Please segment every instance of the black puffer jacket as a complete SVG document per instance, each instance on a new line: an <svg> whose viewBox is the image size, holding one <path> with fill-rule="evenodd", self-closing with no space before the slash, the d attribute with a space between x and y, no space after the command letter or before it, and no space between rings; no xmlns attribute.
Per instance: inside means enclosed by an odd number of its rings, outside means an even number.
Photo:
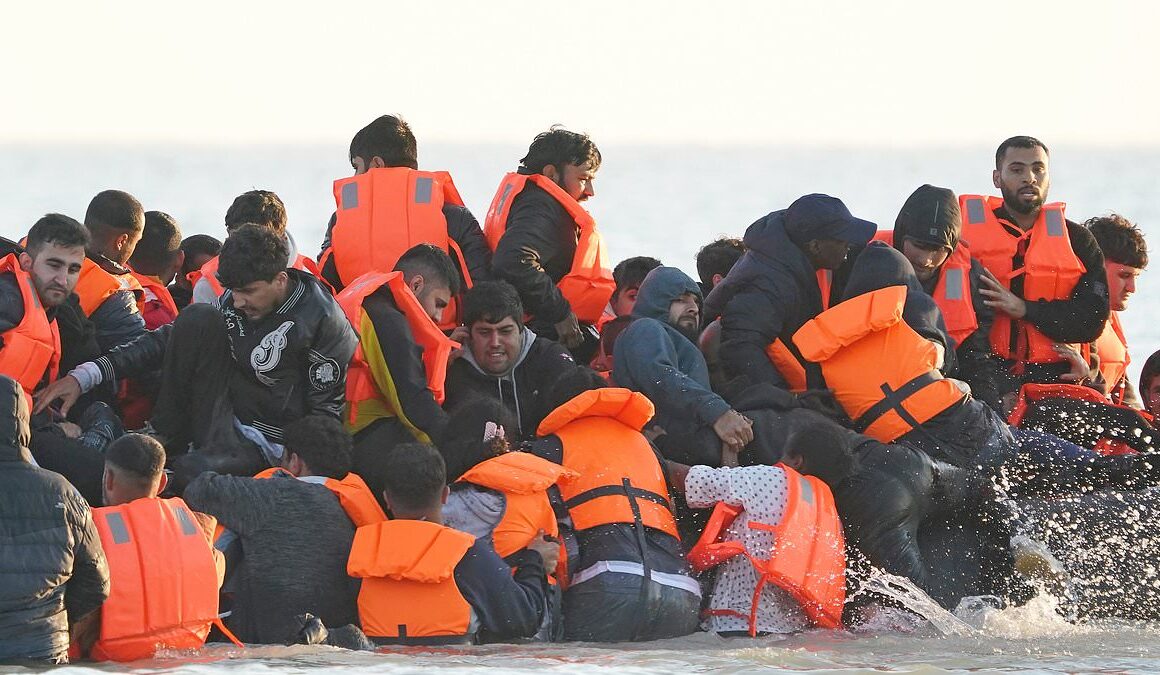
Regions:
<svg viewBox="0 0 1160 675"><path fill-rule="evenodd" d="M62 476L33 466L27 448L29 433L27 401L17 382L0 375L0 662L12 659L31 659L67 662L70 620L76 620L101 606L109 592L108 569L87 503Z"/></svg>

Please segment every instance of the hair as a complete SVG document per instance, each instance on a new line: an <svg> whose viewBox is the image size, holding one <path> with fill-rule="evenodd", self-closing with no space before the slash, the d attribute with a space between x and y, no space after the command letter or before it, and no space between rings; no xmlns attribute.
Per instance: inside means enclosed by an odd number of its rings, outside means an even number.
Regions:
<svg viewBox="0 0 1160 675"><path fill-rule="evenodd" d="M417 154L417 142L408 123L398 116L392 115L382 115L356 133L351 142L349 153L351 159L359 157L369 164L373 157L381 157L386 167L404 167L414 169L418 169Z"/></svg>
<svg viewBox="0 0 1160 675"><path fill-rule="evenodd" d="M193 270L190 266L197 257L203 255L214 257L219 256L222 246L222 242L209 235L203 234L195 234L184 239L181 243L181 248L185 253L185 258L186 262L183 266L183 272L187 273Z"/></svg>
<svg viewBox="0 0 1160 675"><path fill-rule="evenodd" d="M599 168L602 160L600 151L586 134L569 131L558 125L553 125L550 129L537 135L529 147L527 155L520 160L521 167L532 173L541 173L544 167L552 164L560 171L565 164L579 166L588 163L593 172Z"/></svg>
<svg viewBox="0 0 1160 675"><path fill-rule="evenodd" d="M107 190L99 193L92 199L86 211L84 225L92 232L115 230L119 232L140 232L144 226L144 210L140 202L134 197L126 192L117 190Z"/></svg>
<svg viewBox="0 0 1160 675"><path fill-rule="evenodd" d="M126 473L141 487L147 487L159 479L164 470L166 455L164 447L155 439L146 435L135 433L129 433L118 438L110 443L105 450L105 461Z"/></svg>
<svg viewBox="0 0 1160 675"><path fill-rule="evenodd" d="M512 285L505 281L484 281L475 285L464 294L463 303L463 322L468 327L481 320L491 323L499 323L509 316L518 324L523 324L524 309L518 293Z"/></svg>
<svg viewBox="0 0 1160 675"><path fill-rule="evenodd" d="M1148 356L1142 368L1140 376L1138 393L1141 399L1147 401L1147 392L1152 380L1160 374L1160 349Z"/></svg>
<svg viewBox="0 0 1160 675"><path fill-rule="evenodd" d="M447 482L453 482L469 469L482 461L511 450L507 440L518 434L518 425L511 411L493 396L470 395L448 410L448 421L436 439L438 448L445 461ZM483 442L483 435L488 421L504 427L505 437Z"/></svg>
<svg viewBox="0 0 1160 675"><path fill-rule="evenodd" d="M613 270L613 277L615 284L615 294L619 294L621 290L639 286L647 274L653 269L662 265L661 261L655 258L647 256L636 256L620 261Z"/></svg>
<svg viewBox="0 0 1160 675"><path fill-rule="evenodd" d="M703 246L698 252L695 259L698 276L706 292L713 287L712 277L716 274L725 276L745 252L745 246L740 238L722 237Z"/></svg>
<svg viewBox="0 0 1160 675"><path fill-rule="evenodd" d="M1148 255L1147 246L1142 232L1136 225L1120 215L1112 213L1105 216L1093 217L1083 223L1089 229L1099 245L1105 260L1135 268L1144 269L1148 263Z"/></svg>
<svg viewBox="0 0 1160 675"><path fill-rule="evenodd" d="M90 242L90 235L87 229L73 218L59 213L49 213L37 220L27 234L25 249L31 257L36 257L45 244L51 243L64 248L87 247Z"/></svg>
<svg viewBox="0 0 1160 675"><path fill-rule="evenodd" d="M393 508L417 512L437 505L446 484L446 472L444 458L433 445L416 442L398 444L386 450L384 464L386 468L382 477L383 491Z"/></svg>
<svg viewBox="0 0 1160 675"><path fill-rule="evenodd" d="M1048 148L1042 141L1030 136L1013 136L1003 141L998 147L995 154L995 159L996 169L1001 169L1003 157L1010 148L1021 148L1028 149L1037 147L1042 149L1046 155L1050 155Z"/></svg>
<svg viewBox="0 0 1160 675"><path fill-rule="evenodd" d="M608 382L596 372L587 367L579 366L573 370L560 376L556 381L549 386L543 398L543 408L540 412L541 418L583 393L590 390L610 387Z"/></svg>
<svg viewBox="0 0 1160 675"><path fill-rule="evenodd" d="M405 277L416 274L420 274L430 281L447 285L452 295L458 294L460 290L459 273L449 255L437 246L427 243L421 243L407 250L399 259L393 269L403 272Z"/></svg>
<svg viewBox="0 0 1160 675"><path fill-rule="evenodd" d="M314 414L298 419L285 427L284 434L286 452L296 454L307 466L312 474L341 480L351 471L353 450L351 436L340 421L330 416Z"/></svg>
<svg viewBox="0 0 1160 675"><path fill-rule="evenodd" d="M793 410L790 419L791 428L786 438L785 454L796 454L802 457L802 473L815 476L832 488L856 471L858 465L851 446L851 432L819 413L809 410Z"/></svg>
<svg viewBox="0 0 1160 675"><path fill-rule="evenodd" d="M284 234L287 227L287 215L284 203L275 192L264 190L252 190L239 195L232 203L225 214L224 223L228 232L246 223L255 223L269 226L279 234Z"/></svg>
<svg viewBox="0 0 1160 675"><path fill-rule="evenodd" d="M223 287L231 289L244 287L256 281L273 281L276 276L287 268L288 247L284 235L267 226L251 223L246 223L235 228L226 240L221 249L217 274L219 281Z"/></svg>
<svg viewBox="0 0 1160 675"><path fill-rule="evenodd" d="M181 231L176 221L168 214L158 211L149 211L144 213L145 219L144 231L130 259L130 263L136 271L146 274L159 274L173 262L175 256L181 252Z"/></svg>
<svg viewBox="0 0 1160 675"><path fill-rule="evenodd" d="M608 321L602 326L600 336L600 343L602 351L606 354L613 354L616 341L620 335L632 322L635 319L629 315L622 315Z"/></svg>

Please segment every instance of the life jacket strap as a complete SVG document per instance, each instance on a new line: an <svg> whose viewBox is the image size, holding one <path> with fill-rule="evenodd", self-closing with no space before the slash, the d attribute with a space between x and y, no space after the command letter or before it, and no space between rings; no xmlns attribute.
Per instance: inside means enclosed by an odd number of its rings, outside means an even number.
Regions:
<svg viewBox="0 0 1160 675"><path fill-rule="evenodd" d="M921 374L905 383L896 390L892 389L889 384L883 383L880 388L885 396L854 421L854 430L863 434L870 426L889 411L894 411L906 422L913 427L918 427L919 423L901 404L908 398L930 384L937 382L940 378L928 371Z"/></svg>
<svg viewBox="0 0 1160 675"><path fill-rule="evenodd" d="M575 496L565 502L565 507L571 509L594 499L611 496L622 496L627 498L631 504L634 511L638 510L637 500L643 500L653 502L671 510L672 506L667 498L657 493L630 485L627 478L624 485L608 485L590 489Z"/></svg>

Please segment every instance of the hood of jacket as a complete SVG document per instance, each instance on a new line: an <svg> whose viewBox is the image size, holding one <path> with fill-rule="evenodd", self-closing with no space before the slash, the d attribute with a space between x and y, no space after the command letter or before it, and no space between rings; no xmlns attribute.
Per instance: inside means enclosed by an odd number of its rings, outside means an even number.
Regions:
<svg viewBox="0 0 1160 675"><path fill-rule="evenodd" d="M943 247L953 252L960 239L962 224L958 199L954 192L949 189L924 184L908 197L897 217L895 222L893 239L894 247L901 251L904 239L908 237L923 243Z"/></svg>
<svg viewBox="0 0 1160 675"><path fill-rule="evenodd" d="M501 492L470 484L459 483L454 486L442 510L444 525L472 535L478 538L489 536L502 519L506 511L506 498Z"/></svg>
<svg viewBox="0 0 1160 675"><path fill-rule="evenodd" d="M806 255L790 238L785 228L785 210L773 212L750 225L744 236L745 252L725 277L705 298L703 320L707 322L719 317L731 299L742 289L748 286L758 286L771 293L779 293L779 283L791 283L802 289L809 299L815 301L819 312L821 307L821 295L817 285L816 271Z"/></svg>
<svg viewBox="0 0 1160 675"><path fill-rule="evenodd" d="M521 334L522 341L520 351L515 361L509 369L503 373L495 374L486 371L479 365L470 348L463 349L462 357L481 375L499 380L509 378L519 366L523 363L531 349L537 337L535 333L525 326Z"/></svg>
<svg viewBox="0 0 1160 675"><path fill-rule="evenodd" d="M652 318L668 325L670 318L670 309L672 302L686 293L693 293L700 303L702 295L699 285L692 279L678 268L662 266L650 271L640 285L632 314L633 318Z"/></svg>
<svg viewBox="0 0 1160 675"><path fill-rule="evenodd" d="M0 410L4 411L0 416L0 461L30 461L28 445L30 439L29 412L27 399L19 383L7 376L0 375Z"/></svg>

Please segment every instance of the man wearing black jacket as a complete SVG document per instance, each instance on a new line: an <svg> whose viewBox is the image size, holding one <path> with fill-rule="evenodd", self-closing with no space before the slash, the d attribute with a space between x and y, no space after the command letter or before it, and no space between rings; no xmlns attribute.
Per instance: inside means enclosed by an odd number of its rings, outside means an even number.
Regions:
<svg viewBox="0 0 1160 675"><path fill-rule="evenodd" d="M307 414L341 415L344 406L346 370L357 342L353 329L327 289L309 274L286 268L287 246L284 238L267 226L248 224L235 229L222 247L218 277L227 289L217 305L189 306L177 320L76 369L48 387L38 399L38 409L61 397L65 411L79 394L108 379L128 377L163 366L161 388L150 423L174 454L183 454L190 443L196 448L204 447L216 432L238 433L260 448L268 464L277 465L282 451L282 426ZM253 458L235 457L237 464L217 465L218 470L251 471L258 469Z"/></svg>
<svg viewBox="0 0 1160 675"><path fill-rule="evenodd" d="M88 505L63 477L33 465L27 446L30 437L28 404L19 384L7 376L0 376L0 465L0 566L4 581L0 585L0 663L12 660L33 660L66 663L72 625L101 606L109 594L108 568Z"/></svg>

